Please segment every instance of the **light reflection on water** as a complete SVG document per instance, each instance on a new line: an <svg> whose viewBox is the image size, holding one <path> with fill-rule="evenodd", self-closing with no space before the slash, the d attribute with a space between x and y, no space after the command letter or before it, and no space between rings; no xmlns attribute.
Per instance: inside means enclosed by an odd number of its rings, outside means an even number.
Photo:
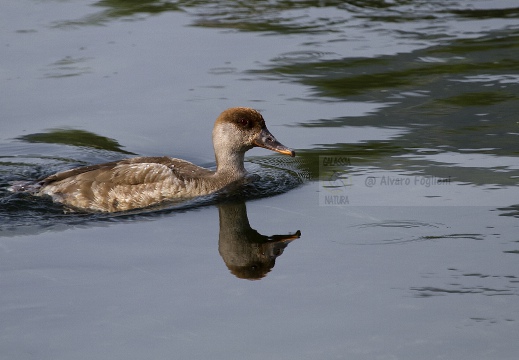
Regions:
<svg viewBox="0 0 519 360"><path fill-rule="evenodd" d="M32 352L42 359L71 358L81 352L85 357L138 358L148 357L227 358L231 355L250 359L387 358L517 358L518 242L517 238L519 161L517 112L519 101L519 10L512 1L257 1L254 6L242 1L139 1L106 0L87 3L64 2L8 3L0 12L0 21L7 30L0 33L0 78L6 90L0 100L2 131L0 135L0 312L3 316L0 339L3 355L13 359ZM214 166L209 139L212 116L236 104L260 108L275 136L298 151L295 159L249 154L247 167L264 180L255 188L242 189L248 206L246 235L302 232L301 239L291 242L273 270L273 259L284 249L263 247L237 236L218 254L216 242L231 226L219 227L218 199L123 215L71 214L51 202L7 193L8 181L31 180L71 167L108 161L135 154L180 156L201 165ZM367 177L392 178L450 179L448 188L385 186L365 187ZM320 165L321 156L349 158L338 176L329 178ZM319 196L327 190L349 196L349 205L319 206ZM260 282L246 282L231 274L256 272L257 278L272 269ZM234 265L266 259L242 272ZM124 344L119 350L106 344Z"/></svg>

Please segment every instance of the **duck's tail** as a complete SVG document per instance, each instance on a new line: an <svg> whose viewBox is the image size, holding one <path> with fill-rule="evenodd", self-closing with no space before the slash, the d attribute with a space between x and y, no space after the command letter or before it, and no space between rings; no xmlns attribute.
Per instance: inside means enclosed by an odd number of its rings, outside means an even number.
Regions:
<svg viewBox="0 0 519 360"><path fill-rule="evenodd" d="M38 191L41 187L42 184L41 181L15 181L11 182L11 186L8 187L8 191L15 192L25 192L34 193Z"/></svg>

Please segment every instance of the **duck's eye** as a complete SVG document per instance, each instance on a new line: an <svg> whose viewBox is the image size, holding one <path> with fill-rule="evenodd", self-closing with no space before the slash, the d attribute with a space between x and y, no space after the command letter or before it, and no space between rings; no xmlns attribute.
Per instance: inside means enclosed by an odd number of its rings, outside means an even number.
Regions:
<svg viewBox="0 0 519 360"><path fill-rule="evenodd" d="M242 127L247 127L249 123L248 119L244 118L241 118L239 121L240 125L244 126Z"/></svg>

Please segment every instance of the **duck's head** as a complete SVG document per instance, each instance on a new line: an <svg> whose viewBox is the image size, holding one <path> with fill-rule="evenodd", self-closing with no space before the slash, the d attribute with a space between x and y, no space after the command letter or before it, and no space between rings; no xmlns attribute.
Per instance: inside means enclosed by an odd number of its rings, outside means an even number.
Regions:
<svg viewBox="0 0 519 360"><path fill-rule="evenodd" d="M234 107L226 110L220 114L215 123L213 131L213 142L218 161L218 154L223 152L236 154L243 154L248 150L254 147L261 147L287 155L294 157L295 153L292 149L288 148L280 143L276 139L269 131L261 114L257 111L253 109L244 107Z"/></svg>

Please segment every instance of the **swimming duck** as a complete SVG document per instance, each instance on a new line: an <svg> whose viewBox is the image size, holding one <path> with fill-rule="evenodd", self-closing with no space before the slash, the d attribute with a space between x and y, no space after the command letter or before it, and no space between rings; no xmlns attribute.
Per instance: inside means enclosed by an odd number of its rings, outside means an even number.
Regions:
<svg viewBox="0 0 519 360"><path fill-rule="evenodd" d="M33 193L39 196L50 195L54 201L76 209L91 211L112 212L141 208L169 200L184 199L211 194L235 182L245 178L247 174L244 165L244 153L254 147L261 147L294 157L296 152L279 143L269 131L261 114L254 109L243 107L235 107L223 111L215 121L212 137L216 161L216 170L214 171L197 166L187 161L169 157L139 157L73 169L52 175L39 181L37 188L33 188Z"/></svg>

